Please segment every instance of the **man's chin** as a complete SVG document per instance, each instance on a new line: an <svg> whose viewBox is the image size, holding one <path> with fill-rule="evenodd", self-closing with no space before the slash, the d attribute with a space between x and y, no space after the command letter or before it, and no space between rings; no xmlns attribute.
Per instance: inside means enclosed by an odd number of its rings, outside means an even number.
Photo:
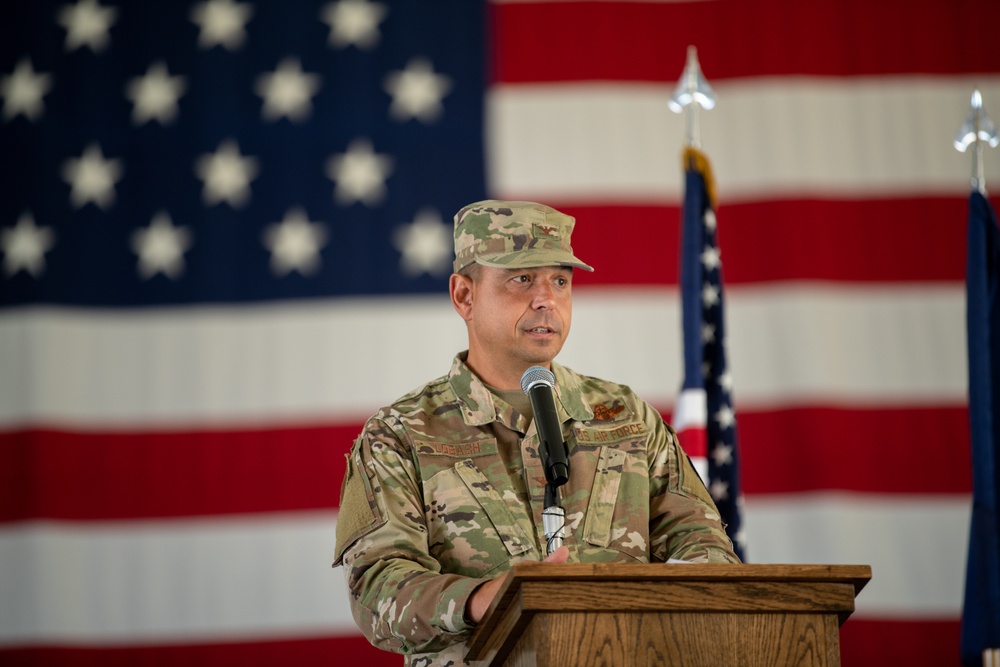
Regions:
<svg viewBox="0 0 1000 667"><path fill-rule="evenodd" d="M536 365L547 366L551 363L561 350L562 346L562 340L556 342L555 340L548 344L540 345L538 344L526 346L522 349L524 352L522 359L530 365Z"/></svg>

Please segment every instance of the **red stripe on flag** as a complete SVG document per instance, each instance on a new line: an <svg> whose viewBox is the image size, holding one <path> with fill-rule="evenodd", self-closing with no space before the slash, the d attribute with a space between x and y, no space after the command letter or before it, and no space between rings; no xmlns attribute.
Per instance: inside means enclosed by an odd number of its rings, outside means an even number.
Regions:
<svg viewBox="0 0 1000 667"><path fill-rule="evenodd" d="M775 281L812 280L851 282L960 282L964 280L965 244L963 235L955 232L955 221L966 216L967 203L964 198L926 198L897 200L773 201L719 206L719 239L726 285ZM552 204L584 222L574 230L573 243L577 255L595 264L595 274L582 272L574 279L577 285L605 284L610 285L630 284L677 285L678 272L680 208L675 206L623 206L611 205L581 206Z"/></svg>
<svg viewBox="0 0 1000 667"><path fill-rule="evenodd" d="M706 458L708 450L706 439L706 428L689 427L677 432L678 440L682 448L689 458Z"/></svg>
<svg viewBox="0 0 1000 667"><path fill-rule="evenodd" d="M841 663L846 666L861 667L889 665L934 666L959 666L960 620L928 620L910 619L905 621L860 619L850 618L840 629L841 641Z"/></svg>
<svg viewBox="0 0 1000 667"><path fill-rule="evenodd" d="M39 518L78 520L157 518L337 508L346 455L362 424L310 428L236 432L109 434L36 430L0 434L0 522ZM964 406L865 410L816 407L759 412L737 411L745 491L748 495L836 489L878 493L968 493L971 488L968 448L954 448L948 456L914 455L917 443L969 442L967 410Z"/></svg>
<svg viewBox="0 0 1000 667"><path fill-rule="evenodd" d="M359 635L282 641L153 646L95 647L40 647L0 649L0 664L21 667L148 667L184 665L188 667L230 665L270 667L276 665L364 665L368 667L400 667L402 656L376 649Z"/></svg>
<svg viewBox="0 0 1000 667"><path fill-rule="evenodd" d="M953 2L921 2L918 8L906 0L789 3L782 0L767 0L752 3L728 1L667 3L575 2L543 3L500 3L492 6L491 19L494 49L493 80L499 83L593 81L676 81L683 68L688 44L696 45L703 71L710 80L781 75L808 75L831 76L914 74L943 75L1000 70L1000 51L993 46L990 30L966 30L965 24L990 25L1000 24L1000 3L983 0L957 0Z"/></svg>
<svg viewBox="0 0 1000 667"><path fill-rule="evenodd" d="M79 520L169 517L332 508L339 506L339 491L345 468L345 457L362 425L337 426L249 431L162 433L70 433L53 430L31 430L0 434L0 521L40 518Z"/></svg>
<svg viewBox="0 0 1000 667"><path fill-rule="evenodd" d="M203 665L239 665L246 667L286 664L363 664L369 667L397 667L402 661L401 656L375 649L360 635L314 639L266 642L205 644L170 646L84 647L48 647L0 649L0 664L22 667L132 667L136 665L152 667L183 664L192 667ZM959 620L937 620L882 621L852 618L840 628L842 664L857 667L898 664L905 665L958 665Z"/></svg>
<svg viewBox="0 0 1000 667"><path fill-rule="evenodd" d="M744 490L746 494L777 494L825 490L839 490L894 494L968 494L971 490L968 410L963 407L877 409L842 409L823 407L794 408L764 412L737 411Z"/></svg>

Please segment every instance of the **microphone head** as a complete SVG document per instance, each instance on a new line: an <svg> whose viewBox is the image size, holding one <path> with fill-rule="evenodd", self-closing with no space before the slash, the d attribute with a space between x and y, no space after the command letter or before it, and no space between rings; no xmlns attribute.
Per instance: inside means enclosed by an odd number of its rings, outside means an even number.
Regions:
<svg viewBox="0 0 1000 667"><path fill-rule="evenodd" d="M538 384L543 384L551 388L555 388L555 378L553 373L549 370L539 366L533 366L525 371L520 381L521 388L525 394L529 394L531 389Z"/></svg>

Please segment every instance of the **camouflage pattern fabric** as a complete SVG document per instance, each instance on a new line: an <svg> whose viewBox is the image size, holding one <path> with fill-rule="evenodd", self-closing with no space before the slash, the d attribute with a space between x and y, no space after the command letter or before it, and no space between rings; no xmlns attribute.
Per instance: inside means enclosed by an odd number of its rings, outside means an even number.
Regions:
<svg viewBox="0 0 1000 667"><path fill-rule="evenodd" d="M465 352L456 357L450 373L405 396L370 419L352 449L343 487L334 565L344 565L353 616L366 637L378 648L407 654L407 666L464 665L465 644L475 627L464 617L465 602L476 587L524 560L542 560L546 550L541 518L545 482L534 424L494 396L464 363ZM585 376L553 363L557 384L556 406L570 450L571 477L562 490L571 562L651 562L675 558L698 562L738 562L709 494L679 446L675 434L655 410L624 386Z"/></svg>
<svg viewBox="0 0 1000 667"><path fill-rule="evenodd" d="M524 268L546 266L561 266L574 267L589 271L595 270L575 256L570 243L576 219L542 203L517 201L484 200L464 207L454 216L454 235L455 259L453 265L455 273L473 262L497 268Z"/></svg>

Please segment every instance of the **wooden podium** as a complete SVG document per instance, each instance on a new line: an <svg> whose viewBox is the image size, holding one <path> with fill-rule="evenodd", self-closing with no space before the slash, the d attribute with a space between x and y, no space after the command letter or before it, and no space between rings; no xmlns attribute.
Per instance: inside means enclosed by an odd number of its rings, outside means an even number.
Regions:
<svg viewBox="0 0 1000 667"><path fill-rule="evenodd" d="M469 643L467 659L478 665L519 667L650 666L718 667L835 666L840 665L839 627L854 610L854 598L871 577L870 565L666 564L564 564L524 563L515 566Z"/></svg>

